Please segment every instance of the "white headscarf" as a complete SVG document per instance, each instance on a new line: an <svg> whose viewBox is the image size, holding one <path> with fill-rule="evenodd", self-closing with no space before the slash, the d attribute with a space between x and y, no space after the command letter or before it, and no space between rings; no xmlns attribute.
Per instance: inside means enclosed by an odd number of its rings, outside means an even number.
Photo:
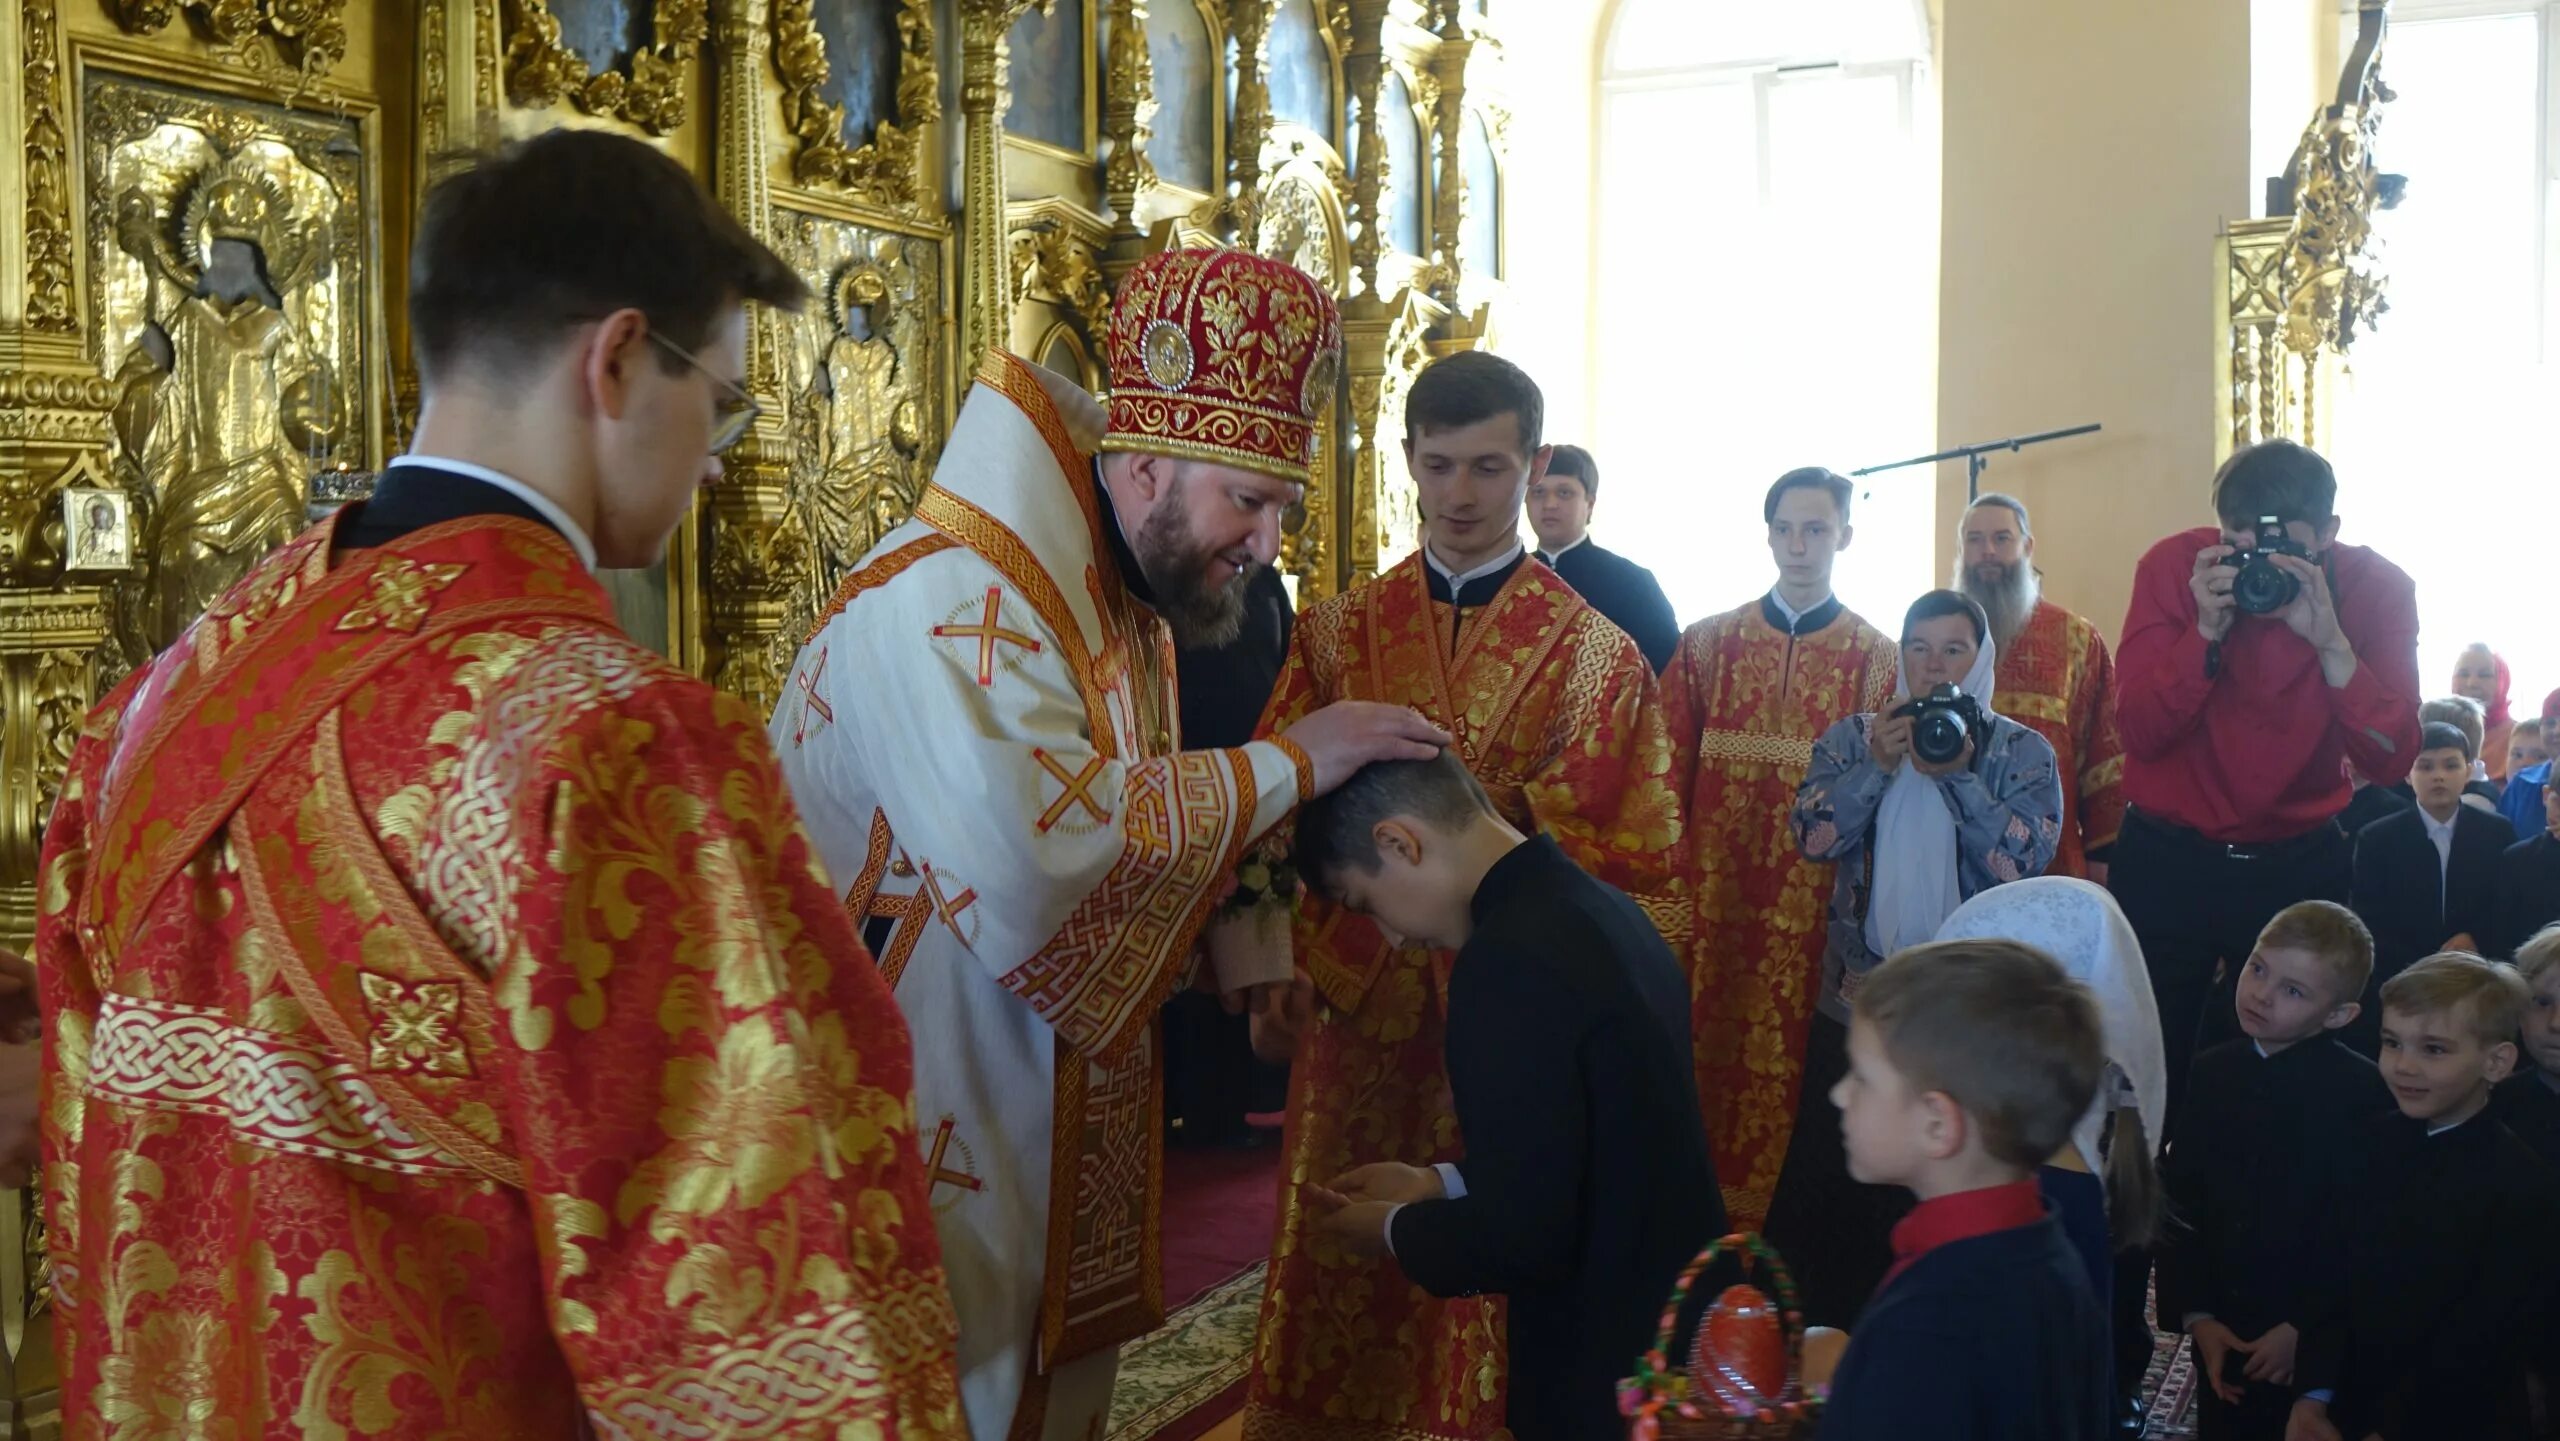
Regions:
<svg viewBox="0 0 2560 1441"><path fill-rule="evenodd" d="M2118 1109L2131 1106L2140 1112L2149 1145L2158 1146L2165 1125L2166 1069L2162 1027L2141 951L2130 924L2107 891L2086 881L2062 877L2038 877L2002 885L1981 893L1957 909L1938 933L1938 940L2000 938L2031 945L2053 956L2073 978L2092 988L2101 1013L2108 1065L2090 1109L2074 1129L2072 1141L2092 1174L2104 1175L2097 1146L2105 1119Z"/></svg>
<svg viewBox="0 0 2560 1441"><path fill-rule="evenodd" d="M1933 939L1940 925L1960 906L1956 821L1936 781L1920 773L1907 754L1881 800L1870 849L1872 885L1864 933L1870 953L1880 959ZM1989 710L1993 699L1997 646L1986 633L1960 688ZM1897 660L1896 702L1912 699L1906 664Z"/></svg>

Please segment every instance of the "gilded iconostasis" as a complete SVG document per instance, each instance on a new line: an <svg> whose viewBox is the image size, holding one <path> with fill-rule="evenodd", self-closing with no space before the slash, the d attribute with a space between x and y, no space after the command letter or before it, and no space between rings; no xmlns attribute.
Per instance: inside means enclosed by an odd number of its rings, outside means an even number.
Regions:
<svg viewBox="0 0 2560 1441"><path fill-rule="evenodd" d="M915 504L980 355L996 344L1099 388L1100 333L1114 279L1145 253L1177 245L1235 245L1294 260L1342 298L1350 374L1282 558L1303 599L1333 593L1413 545L1417 515L1396 451L1403 386L1431 355L1483 343L1502 294L1504 103L1499 15L1478 0L16 0L0 18L0 54L21 78L0 93L0 472L0 940L29 935L41 826L81 714L271 548L368 486L403 443L417 401L403 318L407 239L424 187L456 153L559 125L614 127L666 147L806 276L816 300L799 313L758 315L748 369L763 415L660 568L606 577L632 633L728 690L769 706L803 632L856 559ZM48 1434L53 1422L42 1281L27 1268L26 1217L0 1205L0 1323L11 1364L8 1434Z"/></svg>

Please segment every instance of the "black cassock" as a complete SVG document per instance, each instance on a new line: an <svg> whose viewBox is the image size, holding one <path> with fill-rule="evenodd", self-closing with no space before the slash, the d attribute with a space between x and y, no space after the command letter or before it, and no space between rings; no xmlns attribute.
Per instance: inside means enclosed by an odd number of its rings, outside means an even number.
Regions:
<svg viewBox="0 0 2560 1441"><path fill-rule="evenodd" d="M1596 610L1634 639L1651 668L1658 674L1668 665L1682 633L1676 615L1653 574L1647 569L1586 539L1553 558L1541 552L1539 557Z"/></svg>
<svg viewBox="0 0 2560 1441"><path fill-rule="evenodd" d="M2490 1113L2435 1135L2395 1111L2372 1120L2364 1173L2349 1201L2350 1241L2343 1263L2343 1301L2302 1329L2294 1376L2298 1390L2335 1390L2330 1417L2347 1438L2379 1433L2396 1441L2520 1441L2527 1433L2524 1369L2560 1289L2560 1178Z"/></svg>
<svg viewBox="0 0 2560 1441"><path fill-rule="evenodd" d="M1252 1110L1277 1111L1285 1102L1286 1067L1264 1065L1252 1057L1246 1017L1226 1015L1216 996L1184 991L1168 1002L1165 1011L1166 1113L1183 1124L1175 1134L1185 1146L1223 1146L1253 1139L1244 1117ZM1285 660L1294 620L1287 590L1276 570L1265 565L1249 581L1244 624L1236 641L1222 648L1177 650L1176 659L1182 746L1186 749L1235 747L1251 740Z"/></svg>
<svg viewBox="0 0 2560 1441"><path fill-rule="evenodd" d="M1472 903L1473 931L1449 973L1446 1049L1452 1095L1464 1142L1463 1198L1412 1204L1393 1213L1390 1242L1405 1275L1437 1296L1501 1294L1509 1299L1509 1427L1521 1441L1619 1441L1626 1429L1615 1408L1615 1384L1651 1344L1662 1305L1681 1269L1727 1223L1694 1085L1686 974L1641 910L1622 893L1583 872L1543 835L1513 849L1486 874Z"/></svg>

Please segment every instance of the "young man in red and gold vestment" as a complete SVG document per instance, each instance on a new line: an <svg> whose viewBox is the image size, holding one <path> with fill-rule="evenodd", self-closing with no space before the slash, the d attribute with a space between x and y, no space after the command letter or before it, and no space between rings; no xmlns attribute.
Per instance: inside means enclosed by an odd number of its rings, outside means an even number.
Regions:
<svg viewBox="0 0 2560 1441"><path fill-rule="evenodd" d="M1851 481L1830 471L1807 467L1779 477L1764 498L1764 519L1779 574L1774 588L1745 606L1689 627L1662 682L1666 722L1678 756L1697 906L1692 982L1700 1092L1729 1214L1737 1227L1757 1227L1767 1214L1795 1120L1826 937L1833 867L1802 857L1789 821L1817 739L1842 716L1875 712L1896 683L1897 643L1842 606L1830 589L1834 556L1851 543Z"/></svg>
<svg viewBox="0 0 2560 1441"><path fill-rule="evenodd" d="M1407 397L1405 451L1427 523L1424 548L1369 583L1312 607L1300 620L1263 727L1274 734L1324 705L1349 697L1411 706L1452 733L1458 752L1512 826L1552 836L1576 863L1634 895L1678 947L1686 942L1687 902L1680 884L1680 822L1652 671L1633 641L1524 550L1518 536L1526 490L1544 465L1541 393L1519 367L1484 352L1461 352L1425 368ZM1368 920L1309 894L1299 905L1293 937L1298 963L1313 979L1317 1005L1293 1061L1281 1208L1243 1425L1247 1440L1481 1441L1505 1424L1500 1303L1488 1298L1435 1299L1382 1259L1359 1258L1314 1234L1302 1190L1378 1161L1426 1168L1462 1157L1442 1048L1451 953L1403 946Z"/></svg>
<svg viewBox="0 0 2560 1441"><path fill-rule="evenodd" d="M2014 497L1995 493L1980 495L1963 518L1954 587L1984 607L1998 651L1996 686L2000 713L2033 729L2052 745L2063 781L2064 818L2060 848L2045 873L2106 881L2106 861L2124 821L2123 748L2117 731L2114 667L2106 642L2092 623L2043 598L2034 561L2034 537L2027 507Z"/></svg>
<svg viewBox="0 0 2560 1441"><path fill-rule="evenodd" d="M636 140L558 130L443 180L425 204L412 258L411 321L423 392L415 445L373 493L269 557L91 715L47 829L36 945L47 1025L45 1206L62 1356L65 1434L530 1438L960 1436L953 1323L912 1122L909 1037L801 830L756 716L623 635L593 569L648 566L758 412L742 387L747 303L798 304L803 285L672 161Z"/></svg>

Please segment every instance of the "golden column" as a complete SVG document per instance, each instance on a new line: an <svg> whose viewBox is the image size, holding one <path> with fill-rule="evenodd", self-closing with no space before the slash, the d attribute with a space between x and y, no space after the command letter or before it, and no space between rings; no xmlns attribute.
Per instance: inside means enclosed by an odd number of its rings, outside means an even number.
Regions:
<svg viewBox="0 0 2560 1441"><path fill-rule="evenodd" d="M724 475L703 511L708 557L702 654L678 660L763 712L770 712L783 691L781 664L773 646L790 604L797 558L776 542L788 505L788 451L776 315L756 306L747 329L746 384L763 410L756 425L723 459ZM715 15L718 64L713 186L722 203L757 237L771 242L774 225L768 166L778 138L770 124L763 79L769 72L771 40L767 0L725 0Z"/></svg>
<svg viewBox="0 0 2560 1441"><path fill-rule="evenodd" d="M1467 71L1474 44L1464 29L1457 4L1446 4L1440 43L1430 63L1427 105L1432 109L1439 165L1434 191L1431 289L1434 297L1454 310L1458 307L1463 270L1462 241L1464 216L1471 199L1467 194L1461 146L1466 110Z"/></svg>
<svg viewBox="0 0 2560 1441"><path fill-rule="evenodd" d="M1235 96L1229 129L1226 210L1237 246L1251 251L1259 248L1258 200L1261 181L1261 153L1274 124L1269 83L1269 38L1277 0L1229 0L1227 19L1235 45Z"/></svg>
<svg viewBox="0 0 2560 1441"><path fill-rule="evenodd" d="M1012 308L1011 270L1006 219L1007 194L1002 116L1007 94L1008 33L1036 0L958 0L962 29L962 109L965 132L963 228L965 245L962 278L965 315L960 374L964 388L991 348L1009 345Z"/></svg>
<svg viewBox="0 0 2560 1441"><path fill-rule="evenodd" d="M1103 201L1113 218L1103 269L1115 289L1118 279L1144 255L1146 233L1138 218L1139 207L1160 181L1146 150L1152 138L1151 123L1157 110L1146 24L1148 12L1145 0L1109 0L1109 46L1106 58L1102 119L1104 154Z"/></svg>

